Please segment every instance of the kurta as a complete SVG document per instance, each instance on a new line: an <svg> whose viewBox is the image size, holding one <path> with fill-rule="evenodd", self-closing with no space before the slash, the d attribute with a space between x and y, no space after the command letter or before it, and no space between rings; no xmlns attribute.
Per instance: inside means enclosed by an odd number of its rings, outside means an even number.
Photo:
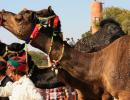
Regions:
<svg viewBox="0 0 130 100"><path fill-rule="evenodd" d="M0 80L0 86L6 86L6 83L10 81L12 81L8 76L4 76L6 77L2 80ZM9 98L7 97L0 97L0 100L9 100Z"/></svg>
<svg viewBox="0 0 130 100"><path fill-rule="evenodd" d="M32 81L25 75L26 76L21 77L20 80L13 83L12 82L8 82L5 87L0 87L0 96L5 96L3 97L10 96L9 99L12 100L43 100L43 98L40 94L37 89L34 85Z"/></svg>

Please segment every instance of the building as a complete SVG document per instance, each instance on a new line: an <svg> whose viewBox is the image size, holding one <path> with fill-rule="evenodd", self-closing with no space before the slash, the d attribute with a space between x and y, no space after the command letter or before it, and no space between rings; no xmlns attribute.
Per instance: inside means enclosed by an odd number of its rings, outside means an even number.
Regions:
<svg viewBox="0 0 130 100"><path fill-rule="evenodd" d="M103 2L102 4L99 0L94 0L91 4L91 30L93 35L98 29L99 23L102 19L103 15L102 17L103 6Z"/></svg>

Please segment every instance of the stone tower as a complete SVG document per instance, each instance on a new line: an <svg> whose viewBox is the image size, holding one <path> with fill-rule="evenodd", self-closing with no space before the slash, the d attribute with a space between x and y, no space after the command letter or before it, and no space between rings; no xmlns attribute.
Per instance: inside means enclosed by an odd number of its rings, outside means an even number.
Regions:
<svg viewBox="0 0 130 100"><path fill-rule="evenodd" d="M102 6L103 2L102 4L99 0L94 0L91 4L91 30L93 35L98 29L99 22L101 21L103 16L102 17L103 4Z"/></svg>

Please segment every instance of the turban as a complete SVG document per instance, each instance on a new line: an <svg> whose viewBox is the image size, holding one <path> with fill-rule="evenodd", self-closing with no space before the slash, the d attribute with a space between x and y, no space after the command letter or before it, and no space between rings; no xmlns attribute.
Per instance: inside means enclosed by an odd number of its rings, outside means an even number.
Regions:
<svg viewBox="0 0 130 100"><path fill-rule="evenodd" d="M27 68L26 61L18 57L14 57L10 58L7 62L7 67L14 71L21 72L26 72L26 66Z"/></svg>

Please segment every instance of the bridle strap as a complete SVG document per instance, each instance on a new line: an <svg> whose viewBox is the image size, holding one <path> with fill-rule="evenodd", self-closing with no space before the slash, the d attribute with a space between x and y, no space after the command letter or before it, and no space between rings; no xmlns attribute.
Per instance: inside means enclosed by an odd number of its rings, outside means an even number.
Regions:
<svg viewBox="0 0 130 100"><path fill-rule="evenodd" d="M25 42L28 44L29 44L35 39L38 37L40 29L42 28L42 26L47 25L40 22L37 24L36 24L30 36L28 41ZM49 22L49 20L57 16L55 15L48 17L38 17L36 16L38 20L43 21L41 20L46 20L44 21ZM48 22L48 24L49 24L49 23Z"/></svg>
<svg viewBox="0 0 130 100"><path fill-rule="evenodd" d="M42 20L46 20L47 21L55 17L57 15L52 15L54 16L44 17L38 17L38 19Z"/></svg>
<svg viewBox="0 0 130 100"><path fill-rule="evenodd" d="M62 49L61 54L58 59L54 60L55 59L50 59L50 55L52 51L53 41L54 43L54 38L56 35L53 31L52 39L51 37L51 42L48 53L47 56L48 54L48 60L50 65L54 68L56 68L56 67L59 63L63 56L64 52L64 44L62 45Z"/></svg>
<svg viewBox="0 0 130 100"><path fill-rule="evenodd" d="M26 65L27 63L26 71L27 76L29 74L29 70L28 57L28 44L25 43L25 47L26 59Z"/></svg>

